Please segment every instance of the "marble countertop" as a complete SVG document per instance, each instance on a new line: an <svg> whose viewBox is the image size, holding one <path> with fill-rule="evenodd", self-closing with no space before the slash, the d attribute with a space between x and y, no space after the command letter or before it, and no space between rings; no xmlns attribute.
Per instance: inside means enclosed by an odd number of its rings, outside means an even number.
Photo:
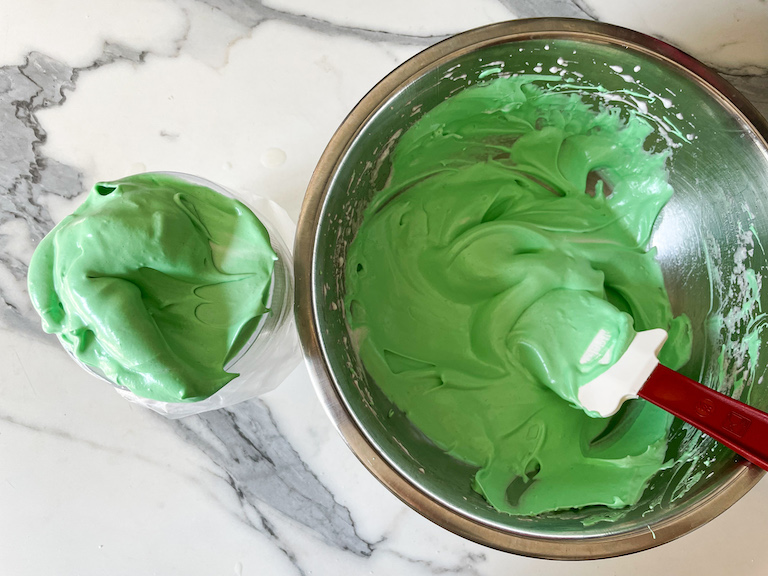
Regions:
<svg viewBox="0 0 768 576"><path fill-rule="evenodd" d="M675 542L636 555L603 561L567 563L516 557L468 542L430 523L398 501L363 468L336 433L315 395L305 368L300 365L280 388L258 400L179 421L170 421L125 401L109 387L77 368L52 337L45 336L25 293L26 268L35 245L50 228L77 205L94 182L149 170L173 170L197 174L248 195L253 193L272 198L297 219L306 184L328 139L357 100L396 65L447 35L490 22L533 16L576 16L627 26L663 38L718 69L768 116L768 4L763 0L650 0L640 3L627 0L324 0L115 0L37 1L5 0L0 6L0 392L0 565L5 575L184 575L509 575L721 574L762 575L767 572L768 481L764 481L718 519Z"/></svg>

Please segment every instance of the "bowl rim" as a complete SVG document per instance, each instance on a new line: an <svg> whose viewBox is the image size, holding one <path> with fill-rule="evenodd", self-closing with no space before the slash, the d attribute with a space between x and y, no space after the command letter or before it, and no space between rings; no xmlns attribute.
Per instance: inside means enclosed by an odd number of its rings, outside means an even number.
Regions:
<svg viewBox="0 0 768 576"><path fill-rule="evenodd" d="M741 464L722 485L687 508L647 526L625 532L591 536L557 536L533 535L480 522L445 503L402 475L360 426L338 389L322 345L316 303L314 268L317 233L331 182L352 143L378 110L407 85L430 70L450 60L488 46L530 39L563 39L589 41L634 50L670 66L702 87L741 122L742 126L768 148L768 123L745 97L710 68L686 53L658 39L626 28L594 21L566 18L533 18L494 23L452 36L423 50L396 68L370 90L346 117L326 147L309 182L298 223L294 250L296 323L305 360L312 382L325 411L351 450L369 471L397 497L421 515L455 534L489 547L526 556L563 560L607 558L645 550L673 540L705 524L726 510L748 492L762 477L764 470L737 457Z"/></svg>

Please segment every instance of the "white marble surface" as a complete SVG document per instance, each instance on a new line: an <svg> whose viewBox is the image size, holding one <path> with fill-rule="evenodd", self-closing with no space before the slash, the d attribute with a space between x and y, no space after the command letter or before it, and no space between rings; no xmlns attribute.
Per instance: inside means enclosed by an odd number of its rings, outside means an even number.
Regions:
<svg viewBox="0 0 768 576"><path fill-rule="evenodd" d="M641 3L624 0L324 0L136 0L6 1L0 3L0 406L0 573L11 575L359 575L549 575L683 574L760 576L768 573L768 548L763 544L768 515L768 481L764 481L724 515L681 540L630 557L577 564L527 559L483 548L440 529L404 506L364 470L333 429L314 394L305 369L300 366L276 392L233 409L172 423L129 403L75 366L51 337L43 335L25 294L26 267L37 240L81 200L80 195L95 181L147 170L175 170L194 173L242 192L269 196L297 218L306 184L327 140L356 101L394 66L446 35L489 22L527 16L560 15L599 19L660 36L718 68L768 114L768 4L763 0L651 0Z"/></svg>

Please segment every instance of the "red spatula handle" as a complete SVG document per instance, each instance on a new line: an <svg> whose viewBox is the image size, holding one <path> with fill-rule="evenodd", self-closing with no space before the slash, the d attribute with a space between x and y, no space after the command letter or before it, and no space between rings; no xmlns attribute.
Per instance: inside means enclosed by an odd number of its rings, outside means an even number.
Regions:
<svg viewBox="0 0 768 576"><path fill-rule="evenodd" d="M768 414L715 391L664 366L658 365L640 390L639 396L693 425L740 455L768 471Z"/></svg>

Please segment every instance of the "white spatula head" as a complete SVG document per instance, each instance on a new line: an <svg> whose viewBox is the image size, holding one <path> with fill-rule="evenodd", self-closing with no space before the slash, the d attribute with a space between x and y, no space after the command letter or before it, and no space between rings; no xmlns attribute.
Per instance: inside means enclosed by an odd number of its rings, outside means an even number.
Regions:
<svg viewBox="0 0 768 576"><path fill-rule="evenodd" d="M636 398L641 388L658 364L657 356L667 338L667 332L662 329L653 329L637 333L628 348L616 363L599 376L580 387L578 394L578 401L582 408L589 412L598 413L602 418L615 414L626 400Z"/></svg>

